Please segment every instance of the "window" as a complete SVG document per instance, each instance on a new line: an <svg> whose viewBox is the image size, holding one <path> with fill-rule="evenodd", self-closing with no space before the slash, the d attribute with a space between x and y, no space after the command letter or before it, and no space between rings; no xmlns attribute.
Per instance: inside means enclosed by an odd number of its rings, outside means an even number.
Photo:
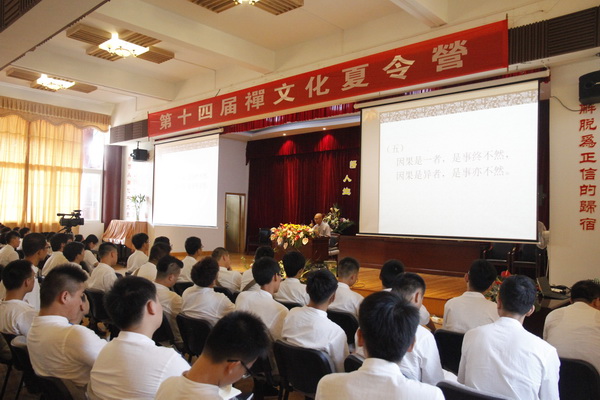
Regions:
<svg viewBox="0 0 600 400"><path fill-rule="evenodd" d="M95 221L99 221L101 216L102 175L103 169L105 135L103 132L93 129L85 129L84 136L83 166L81 182L80 203L80 208L82 211L82 215L86 220Z"/></svg>

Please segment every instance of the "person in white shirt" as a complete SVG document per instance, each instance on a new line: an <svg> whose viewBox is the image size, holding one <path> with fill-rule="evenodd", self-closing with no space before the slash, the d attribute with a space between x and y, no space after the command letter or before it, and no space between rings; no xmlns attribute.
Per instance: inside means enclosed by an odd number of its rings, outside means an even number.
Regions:
<svg viewBox="0 0 600 400"><path fill-rule="evenodd" d="M183 341L180 334L176 319L177 315L182 311L182 297L170 289L174 286L181 272L183 265L182 261L172 256L165 256L158 261L157 268L157 276L155 282L158 300L161 304L164 313L167 317L177 345L181 345Z"/></svg>
<svg viewBox="0 0 600 400"><path fill-rule="evenodd" d="M82 389L88 383L91 369L101 349L108 343L104 340L99 338L92 330L80 325L83 316L89 312L89 305L85 293L87 276L82 269L68 265L55 267L45 278L40 289L41 307L39 316L35 317L32 324L27 337L27 345L33 368L38 375L54 377L70 381L76 386Z"/></svg>
<svg viewBox="0 0 600 400"><path fill-rule="evenodd" d="M260 317L268 328L274 340L280 339L283 326L283 322L288 313L288 309L284 306L273 299L273 295L279 288L281 280L279 264L272 257L262 257L255 261L252 267L253 278L260 287L260 291L245 291L240 293L236 300L236 310L251 312Z"/></svg>
<svg viewBox="0 0 600 400"><path fill-rule="evenodd" d="M132 236L132 243L136 249L127 259L127 267L126 272L133 273L142 265L148 262L149 258L147 254L150 246L149 243L149 236L145 233L141 232Z"/></svg>
<svg viewBox="0 0 600 400"><path fill-rule="evenodd" d="M163 309L157 297L156 286L144 278L129 276L119 280L105 296L106 307L111 319L120 330L118 337L114 339L101 350L91 371L88 389L88 397L93 400L154 399L159 386L166 379L173 376L179 376L190 368L189 364L172 348L156 346L152 337L163 321Z"/></svg>
<svg viewBox="0 0 600 400"><path fill-rule="evenodd" d="M71 265L81 268L89 275L88 271L85 271L81 264L84 258L85 247L83 243L77 242L71 242L64 246L63 253L64 257L66 258Z"/></svg>
<svg viewBox="0 0 600 400"><path fill-rule="evenodd" d="M162 242L158 242L153 245L150 251L149 260L138 268L133 274L145 278L153 282L156 278L157 271L156 266L159 260L164 257L170 254L171 246L167 244Z"/></svg>
<svg viewBox="0 0 600 400"><path fill-rule="evenodd" d="M19 256L16 250L21 243L20 234L16 231L11 231L5 234L6 245L0 249L0 265L5 266L9 264L10 262L18 260Z"/></svg>
<svg viewBox="0 0 600 400"><path fill-rule="evenodd" d="M330 237L331 235L331 228L328 224L328 223L323 221L323 214L319 213L317 213L314 217L314 224L311 229L315 234L318 237Z"/></svg>
<svg viewBox="0 0 600 400"><path fill-rule="evenodd" d="M214 291L215 282L219 272L219 267L217 261L211 257L205 257L194 266L191 273L191 277L194 283L194 286L187 288L182 295L183 302L182 313L187 316L208 321L211 325L215 325L217 321L225 315L235 310L235 306L224 293L219 293Z"/></svg>
<svg viewBox="0 0 600 400"><path fill-rule="evenodd" d="M254 279L252 271L252 266L242 274L241 287L241 291L245 291L249 290L254 291L259 291L260 287ZM261 246L257 248L255 253L254 262L263 257L269 257L274 258L274 250L269 246Z"/></svg>
<svg viewBox="0 0 600 400"><path fill-rule="evenodd" d="M190 370L179 376L169 378L162 383L156 395L156 400L179 400L190 399L219 400L233 397L241 392L230 385L241 379L250 376L250 369L259 357L265 357L270 346L270 339L267 329L262 321L249 313L236 311L225 316L214 326L206 341L203 352L193 365Z"/></svg>
<svg viewBox="0 0 600 400"><path fill-rule="evenodd" d="M64 256L62 252L64 248L67 243L72 242L72 236L64 233L58 233L53 235L50 241L52 252L51 256L47 259L43 266L42 271L42 275L46 276L54 267L64 264L68 263L68 260Z"/></svg>
<svg viewBox="0 0 600 400"><path fill-rule="evenodd" d="M286 279L282 281L278 291L274 296L275 300L280 302L297 303L302 306L307 305L310 299L308 294L306 285L302 284L299 279L303 273L306 262L305 257L299 252L293 251L284 255L282 260L286 274Z"/></svg>
<svg viewBox="0 0 600 400"><path fill-rule="evenodd" d="M451 299L447 301L444 307L443 329L460 333L464 333L473 328L494 322L499 318L496 303L490 301L485 298L484 294L490 287L496 279L497 272L494 266L484 259L474 260L468 272L465 276L465 280L467 284L467 291L460 296Z"/></svg>
<svg viewBox="0 0 600 400"><path fill-rule="evenodd" d="M99 258L99 262L95 269L93 270L88 283L89 288L100 290L107 293L118 278L113 267L117 264L118 258L118 254L116 246L108 241L100 245L98 253Z"/></svg>
<svg viewBox="0 0 600 400"><path fill-rule="evenodd" d="M351 290L350 287L356 283L358 279L358 275L360 266L357 260L351 257L346 257L339 261L337 269L338 287L336 293L335 299L329 307L331 310L351 313L356 317L358 317L358 311L363 298L360 294Z"/></svg>
<svg viewBox="0 0 600 400"><path fill-rule="evenodd" d="M33 290L35 279L34 273L29 262L25 260L17 260L8 264L4 269L2 273L2 281L7 290L5 300L0 303L0 332L8 334L26 336L30 328L33 319L38 313L31 305L23 301L24 296Z"/></svg>
<svg viewBox="0 0 600 400"><path fill-rule="evenodd" d="M335 373L324 376L317 384L316 400L342 399L349 400L373 400L404 399L443 400L444 396L439 388L407 378L402 374L398 365L415 344L415 332L419 323L419 312L414 306L402 298L390 292L382 291L373 294L365 298L360 307L359 318L358 345L365 348L366 358L359 369L350 373Z"/></svg>
<svg viewBox="0 0 600 400"><path fill-rule="evenodd" d="M478 327L468 331L464 337L458 376L458 382L482 391L493 393L512 399L529 400L554 400L559 398L558 386L560 363L556 349L540 338L525 330L522 325L525 317L531 315L535 309L536 288L533 280L525 276L514 275L505 279L500 287L498 299L498 312L500 317L496 322Z"/></svg>
<svg viewBox="0 0 600 400"><path fill-rule="evenodd" d="M444 373L442 369L438 348L433 334L421 325L419 325L416 331L416 341L413 350L405 355L400 364L400 368L403 374L409 378L433 385L444 379ZM426 289L426 285L422 277L417 274L408 272L400 275L392 284L392 292L397 294L414 305L418 309L420 309Z"/></svg>
<svg viewBox="0 0 600 400"><path fill-rule="evenodd" d="M327 308L334 298L338 283L334 275L329 270L323 269L310 272L307 277L306 289L310 297L309 305L291 309L284 321L282 333L283 340L295 346L314 349L323 351L329 355L337 372L344 372L344 360L349 354L346 334L343 329L327 317Z"/></svg>
<svg viewBox="0 0 600 400"><path fill-rule="evenodd" d="M233 292L239 292L241 289L241 285L242 275L237 271L232 270L229 252L224 247L218 247L213 250L211 256L218 262L219 268L219 272L217 280L217 286L225 287Z"/></svg>
<svg viewBox="0 0 600 400"><path fill-rule="evenodd" d="M25 236L26 236L31 233L31 229L27 227L24 227L18 230L18 231L20 238L20 243L16 250L18 251L22 251L22 242Z"/></svg>
<svg viewBox="0 0 600 400"><path fill-rule="evenodd" d="M28 303L38 312L40 308L40 286L37 278L39 273L38 265L39 265L41 261L46 259L48 252L48 243L45 236L39 233L31 233L24 238L22 243L25 260L29 262L34 273L35 278L33 290L25 295L23 300Z"/></svg>
<svg viewBox="0 0 600 400"><path fill-rule="evenodd" d="M192 282L191 275L191 271L193 266L202 259L202 252L203 246L200 238L193 236L187 238L184 245L187 254L183 260L183 268L179 277L178 282Z"/></svg>
<svg viewBox="0 0 600 400"><path fill-rule="evenodd" d="M92 271L98 263L98 260L93 252L94 248L96 247L99 242L97 235L89 234L83 242L85 247L84 258L83 262L84 261Z"/></svg>
<svg viewBox="0 0 600 400"><path fill-rule="evenodd" d="M560 357L579 359L589 362L600 372L600 285L592 280L584 280L575 283L571 289L571 305L557 309L549 313L545 320L543 338L549 343L556 348Z"/></svg>

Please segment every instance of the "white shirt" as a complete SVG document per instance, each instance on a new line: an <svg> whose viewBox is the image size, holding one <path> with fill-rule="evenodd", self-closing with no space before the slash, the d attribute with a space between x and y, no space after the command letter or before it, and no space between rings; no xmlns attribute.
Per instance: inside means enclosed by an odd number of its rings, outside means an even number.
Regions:
<svg viewBox="0 0 600 400"><path fill-rule="evenodd" d="M580 359L589 362L600 372L600 311L583 302L579 301L566 307L560 308L553 311L548 314L545 321L543 337L549 343L555 347L560 357Z"/></svg>
<svg viewBox="0 0 600 400"><path fill-rule="evenodd" d="M251 312L260 318L269 330L274 340L281 339L284 319L288 314L288 309L281 304L275 301L270 293L261 289L260 291L249 291L241 292L237 297L235 305L237 310Z"/></svg>
<svg viewBox="0 0 600 400"><path fill-rule="evenodd" d="M115 400L128 399L153 399L161 383L169 377L178 376L190 369L189 364L172 348L156 346L153 340L142 334L128 331L120 331L119 336L106 345L99 354L91 372L88 393L90 399Z"/></svg>
<svg viewBox="0 0 600 400"><path fill-rule="evenodd" d="M391 399L400 400L404 399L411 400L415 399L424 400L443 400L444 396L439 388L413 380L410 380L403 376L399 369L398 364L381 359L373 358L367 358L359 369L350 373L335 373L324 376L319 382L316 394L316 400L342 399L347 400L387 400Z"/></svg>
<svg viewBox="0 0 600 400"><path fill-rule="evenodd" d="M10 262L15 261L19 259L19 256L16 250L10 245L6 245L0 249L0 265L7 266Z"/></svg>
<svg viewBox="0 0 600 400"><path fill-rule="evenodd" d="M130 255L127 260L127 272L131 272L132 273L142 265L148 262L148 257L145 253L140 250L135 250L135 252Z"/></svg>
<svg viewBox="0 0 600 400"><path fill-rule="evenodd" d="M227 288L233 292L237 292L241 291L241 287L242 275L239 271L231 271L224 267L219 267L218 279L218 285Z"/></svg>
<svg viewBox="0 0 600 400"><path fill-rule="evenodd" d="M444 313L442 329L462 333L464 333L471 329L494 322L499 318L497 308L497 304L486 299L484 295L478 292L467 291L460 296L451 299L447 301L444 307Z"/></svg>
<svg viewBox="0 0 600 400"><path fill-rule="evenodd" d="M32 268L34 272L35 277L33 290L25 295L23 300L28 303L38 312L40 308L40 287L39 283L38 278L39 269L32 264Z"/></svg>
<svg viewBox="0 0 600 400"><path fill-rule="evenodd" d="M195 258L188 255L182 260L183 266L179 276L177 280L177 282L192 282L191 276L191 272L192 268L197 262Z"/></svg>
<svg viewBox="0 0 600 400"><path fill-rule="evenodd" d="M222 293L215 292L213 288L203 287L193 285L184 291L182 297L183 303L182 310L182 314L194 318L207 320L210 324L214 326L218 320L227 314L235 310L235 305Z"/></svg>
<svg viewBox="0 0 600 400"><path fill-rule="evenodd" d="M113 268L108 265L104 263L99 263L93 271L88 282L88 287L93 289L97 289L106 292L111 289L116 280L118 279L115 272Z"/></svg>
<svg viewBox="0 0 600 400"><path fill-rule="evenodd" d="M33 368L38 375L55 377L72 381L76 386L84 386L88 383L92 367L101 349L108 343L104 340L99 338L92 330L80 325L71 325L65 317L54 315L40 316L35 317L27 337L27 344Z"/></svg>
<svg viewBox="0 0 600 400"><path fill-rule="evenodd" d="M351 290L349 286L342 282L338 282L338 287L336 291L335 299L328 308L332 310L351 313L358 318L358 311L361 303L363 299L363 296Z"/></svg>
<svg viewBox="0 0 600 400"><path fill-rule="evenodd" d="M240 291L244 291L245 287L252 281L254 280L254 278L252 273L252 269L251 268L243 272L241 281L240 290ZM245 290L248 291L259 291L261 290L259 285L255 283L249 288Z"/></svg>
<svg viewBox="0 0 600 400"><path fill-rule="evenodd" d="M295 346L314 349L323 351L331 357L337 372L344 372L344 360L349 354L346 335L342 328L335 323L328 319L326 312L312 307L304 306L294 308L290 310L283 324L282 336L285 341Z"/></svg>
<svg viewBox="0 0 600 400"><path fill-rule="evenodd" d="M428 384L435 385L440 381L444 379L444 374L442 368L436 341L432 333L421 325L418 325L415 337L415 344L412 352L407 352L400 364L400 368L403 374L408 377Z"/></svg>
<svg viewBox="0 0 600 400"><path fill-rule="evenodd" d="M176 293L172 291L167 287L161 284L154 282L157 289L157 296L160 303L162 305L163 311L167 316L171 329L173 332L176 343L182 343L183 341L180 334L176 319L177 315L182 312L182 298Z"/></svg>
<svg viewBox="0 0 600 400"><path fill-rule="evenodd" d="M275 300L282 302L288 302L297 303L303 306L308 304L310 299L308 294L306 291L306 285L302 284L297 278L287 278L281 282L278 292L276 292L274 296Z"/></svg>
<svg viewBox="0 0 600 400"><path fill-rule="evenodd" d="M85 250L84 253L84 257L83 261L85 261L89 266L92 270L98 263L98 261L96 257L93 253L93 252L89 250Z"/></svg>
<svg viewBox="0 0 600 400"><path fill-rule="evenodd" d="M26 302L21 300L13 299L14 300L2 301L0 304L0 332L15 335L20 335L27 336L29 330L32 323L33 319L38 313L31 305Z"/></svg>
<svg viewBox="0 0 600 400"><path fill-rule="evenodd" d="M137 272L137 276L146 278L147 279L151 281L153 281L156 279L157 271L156 265L150 262L146 262L146 263L139 267L138 271Z"/></svg>
<svg viewBox="0 0 600 400"><path fill-rule="evenodd" d="M331 229L327 222L323 221L321 223L313 226L311 230L316 233L318 237L330 237L331 235Z"/></svg>
<svg viewBox="0 0 600 400"><path fill-rule="evenodd" d="M219 394L219 387L215 385L200 383L191 380L183 376L179 376L175 377L172 377L166 380L161 384L155 399L159 400L223 400Z"/></svg>
<svg viewBox="0 0 600 400"><path fill-rule="evenodd" d="M473 329L467 332L464 338L458 376L458 382L477 389L492 393L496 393L512 399L527 400L537 399L546 400L552 400L559 399L558 385L560 362L555 348L538 337L526 331L518 320L506 317L501 317L496 322Z"/></svg>
<svg viewBox="0 0 600 400"><path fill-rule="evenodd" d="M51 256L47 259L43 266L42 271L42 275L46 276L52 269L59 265L66 264L69 262L64 256L62 252L60 251L54 251Z"/></svg>

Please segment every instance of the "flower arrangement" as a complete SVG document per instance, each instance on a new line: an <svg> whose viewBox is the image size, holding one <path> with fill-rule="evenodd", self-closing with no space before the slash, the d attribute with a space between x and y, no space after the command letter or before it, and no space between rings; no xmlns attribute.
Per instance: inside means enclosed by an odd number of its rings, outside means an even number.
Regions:
<svg viewBox="0 0 600 400"><path fill-rule="evenodd" d="M504 279L512 275L510 273L508 270L503 270L500 275L496 277L496 279L486 294L485 292L485 297L490 300L494 302L496 302L499 292L500 285L501 285Z"/></svg>
<svg viewBox="0 0 600 400"><path fill-rule="evenodd" d="M323 217L323 221L327 222L331 228L333 232L341 234L345 230L354 224L354 222L348 219L341 216L341 210L337 204L334 204L330 209L326 216Z"/></svg>
<svg viewBox="0 0 600 400"><path fill-rule="evenodd" d="M136 220L140 221L139 220L139 215L141 207L141 206L147 199L146 195L141 194L137 194L137 195L128 196L127 199L131 201L133 204L135 208L136 216Z"/></svg>
<svg viewBox="0 0 600 400"><path fill-rule="evenodd" d="M307 244L310 238L314 238L315 235L310 226L287 223L289 224L281 224L277 227L271 228L272 235L271 233L270 239L277 242L277 244L285 249L290 245L297 248Z"/></svg>

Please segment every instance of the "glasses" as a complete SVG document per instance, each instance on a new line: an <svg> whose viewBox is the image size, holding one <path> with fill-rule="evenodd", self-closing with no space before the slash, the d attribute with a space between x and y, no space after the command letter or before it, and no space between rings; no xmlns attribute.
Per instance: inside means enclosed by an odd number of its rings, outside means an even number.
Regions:
<svg viewBox="0 0 600 400"><path fill-rule="evenodd" d="M240 362L246 371L246 372L242 377L242 379L245 379L250 377L254 375L253 374L251 371L243 361L239 360L228 359L227 362Z"/></svg>

